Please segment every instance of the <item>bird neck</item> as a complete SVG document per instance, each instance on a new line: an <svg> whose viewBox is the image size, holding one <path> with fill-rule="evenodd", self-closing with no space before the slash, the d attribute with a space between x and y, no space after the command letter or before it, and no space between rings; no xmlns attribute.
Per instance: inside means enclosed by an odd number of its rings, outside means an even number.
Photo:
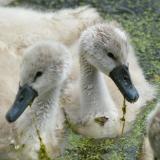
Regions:
<svg viewBox="0 0 160 160"><path fill-rule="evenodd" d="M38 124L36 125L46 123L47 119L53 118L52 114L59 106L58 104L60 92L60 88L56 87L57 88L52 89L48 92L37 98L31 107L31 109L35 116L35 118Z"/></svg>
<svg viewBox="0 0 160 160"><path fill-rule="evenodd" d="M32 133L35 131L36 127L39 131L48 130L47 128L50 124L51 127L53 122L54 123L55 116L53 116L59 106L58 103L60 92L60 87L58 88L59 87L52 89L44 94L35 99L35 100L30 108L29 106L26 111L25 111L17 122L17 128L18 128L20 132L26 132L26 134L30 132Z"/></svg>
<svg viewBox="0 0 160 160"><path fill-rule="evenodd" d="M81 114L84 116L94 112L96 113L100 112L102 113L106 110L106 106L111 106L112 102L112 99L110 95L109 91L107 87L103 76L101 72L99 71L87 61L83 55L80 55L80 62L81 86L81 93L80 97L81 107Z"/></svg>

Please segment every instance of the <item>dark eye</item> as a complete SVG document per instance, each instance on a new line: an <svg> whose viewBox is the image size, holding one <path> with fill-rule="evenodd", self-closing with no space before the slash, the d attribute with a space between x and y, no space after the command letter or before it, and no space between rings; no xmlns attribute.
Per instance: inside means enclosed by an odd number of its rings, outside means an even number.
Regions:
<svg viewBox="0 0 160 160"><path fill-rule="evenodd" d="M108 52L107 55L114 60L116 60L116 57L110 52Z"/></svg>
<svg viewBox="0 0 160 160"><path fill-rule="evenodd" d="M40 77L41 75L42 77L43 72L42 71L38 71L35 76L34 79L35 82L36 80L36 79Z"/></svg>

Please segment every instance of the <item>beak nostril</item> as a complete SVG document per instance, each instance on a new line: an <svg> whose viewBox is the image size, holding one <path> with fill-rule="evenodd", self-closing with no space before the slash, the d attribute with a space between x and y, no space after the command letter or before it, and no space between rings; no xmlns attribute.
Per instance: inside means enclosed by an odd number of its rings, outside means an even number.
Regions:
<svg viewBox="0 0 160 160"><path fill-rule="evenodd" d="M127 81L128 79L128 77L126 76L124 76L124 81Z"/></svg>
<svg viewBox="0 0 160 160"><path fill-rule="evenodd" d="M19 99L20 102L24 100L24 96L22 94Z"/></svg>
<svg viewBox="0 0 160 160"><path fill-rule="evenodd" d="M125 85L129 85L128 84L129 79L127 75L124 75L123 80Z"/></svg>

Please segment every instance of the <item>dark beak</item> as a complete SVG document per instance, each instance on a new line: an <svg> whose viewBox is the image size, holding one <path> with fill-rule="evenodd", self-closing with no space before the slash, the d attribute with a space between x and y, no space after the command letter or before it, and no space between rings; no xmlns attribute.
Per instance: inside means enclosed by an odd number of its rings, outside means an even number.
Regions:
<svg viewBox="0 0 160 160"><path fill-rule="evenodd" d="M138 92L135 87L132 83L129 72L128 67L126 65L123 65L119 66L115 68L110 72L110 76L111 78L115 83L126 100L130 102L134 102L138 100L139 96Z"/></svg>
<svg viewBox="0 0 160 160"><path fill-rule="evenodd" d="M7 111L6 118L8 122L12 122L16 121L19 117L24 111L27 107L27 106L32 104L33 100L38 96L37 92L31 88L31 87L26 84L22 87L19 87L18 94L17 92L16 98L13 104L8 112Z"/></svg>

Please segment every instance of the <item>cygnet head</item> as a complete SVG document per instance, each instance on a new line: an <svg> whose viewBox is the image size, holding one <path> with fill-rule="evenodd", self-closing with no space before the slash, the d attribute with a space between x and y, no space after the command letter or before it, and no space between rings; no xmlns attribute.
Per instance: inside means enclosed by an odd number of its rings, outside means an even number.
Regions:
<svg viewBox="0 0 160 160"><path fill-rule="evenodd" d="M7 120L11 122L15 121L23 112L27 107L29 105L33 102L36 97L42 97L52 90L59 88L62 84L63 82L66 78L71 67L71 58L70 54L66 48L62 45L56 42L52 42L48 41L46 42L40 42L30 47L25 51L23 59L21 64L20 77L20 86L14 103L10 110L8 112L6 116Z"/></svg>
<svg viewBox="0 0 160 160"><path fill-rule="evenodd" d="M106 23L108 24L98 24L89 28L86 31L85 30L81 36L80 41L80 54L84 57L85 57L88 62L96 68L100 70L105 74L111 77L112 79L116 84L125 98L130 102L135 102L138 98L139 97L138 93L131 80L128 68L128 64L127 60L129 52L130 44L129 45L129 40L126 33L120 28L117 27L111 23Z"/></svg>

